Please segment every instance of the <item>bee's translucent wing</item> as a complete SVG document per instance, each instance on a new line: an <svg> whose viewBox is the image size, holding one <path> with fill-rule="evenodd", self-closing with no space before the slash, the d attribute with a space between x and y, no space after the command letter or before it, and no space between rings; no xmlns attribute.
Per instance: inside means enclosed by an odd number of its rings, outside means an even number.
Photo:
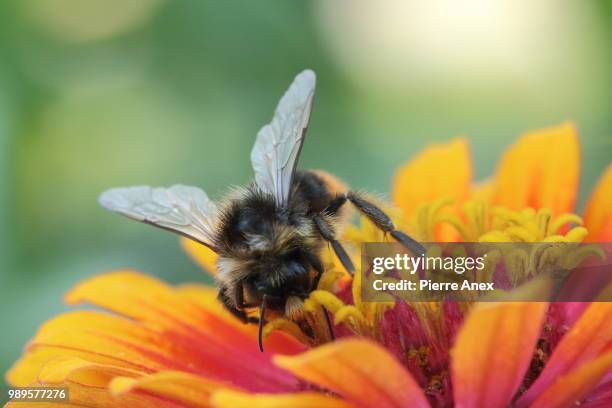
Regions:
<svg viewBox="0 0 612 408"><path fill-rule="evenodd" d="M132 219L146 223L181 234L214 249L214 227L217 214L216 206L208 197L204 191L198 188L181 185L175 185L168 188L154 188L147 186L140 186L124 188L116 188L108 190L100 196L99 201L104 208L126 216Z"/></svg>
<svg viewBox="0 0 612 408"><path fill-rule="evenodd" d="M314 72L310 70L305 70L296 76L293 82L278 104L272 121L260 130L251 153L251 159L255 175L255 181L259 188L268 193L273 194L278 204L284 204L288 200L293 176L308 124L313 102L316 80Z"/></svg>

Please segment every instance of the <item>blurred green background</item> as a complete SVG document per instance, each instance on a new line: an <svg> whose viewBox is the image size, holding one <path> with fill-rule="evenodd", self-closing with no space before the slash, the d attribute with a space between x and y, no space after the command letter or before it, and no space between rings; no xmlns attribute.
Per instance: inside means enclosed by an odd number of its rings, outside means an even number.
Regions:
<svg viewBox="0 0 612 408"><path fill-rule="evenodd" d="M608 2L547 0L451 1L335 1L329 2L162 0L3 0L0 4L0 226L1 372L7 370L41 322L63 310L61 295L80 279L114 268L134 267L172 282L206 281L205 275L183 255L174 236L102 211L96 203L97 194L108 187L136 184L164 185L177 182L202 186L216 198L230 185L246 183L251 176L249 153L257 130L270 119L276 102L297 72L309 66L318 73L318 92L311 128L301 161L302 167L325 168L357 187L387 193L394 169L428 143L466 134L470 139L477 179L492 173L500 153L523 131L570 120L577 122L583 143L580 206L601 171L610 161L612 149L612 9Z"/></svg>

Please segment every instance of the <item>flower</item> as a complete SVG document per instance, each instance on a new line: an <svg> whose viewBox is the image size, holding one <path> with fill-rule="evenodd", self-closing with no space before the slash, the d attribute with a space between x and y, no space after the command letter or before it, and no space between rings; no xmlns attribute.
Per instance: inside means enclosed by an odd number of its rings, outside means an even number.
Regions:
<svg viewBox="0 0 612 408"><path fill-rule="evenodd" d="M322 254L326 271L317 290L305 301L303 315L312 329L308 334L292 321L280 317L266 324L265 353L258 353L256 328L239 322L216 301L216 289L196 284L173 287L136 271L115 271L85 280L69 291L64 299L71 305L86 303L97 307L93 310L73 310L44 323L6 377L14 386L61 385L70 389L70 403L36 404L42 407L184 407L259 408L435 407L454 406L467 407L565 407L580 401L585 407L608 407L612 402L610 375L612 367L612 303L579 303L509 302L467 304L452 302L407 303L390 299L386 302L362 302L360 273L351 280L330 250ZM428 148L400 169L394 182L393 202L401 211L389 210L399 225L423 239L438 238L484 241L603 241L612 239L612 166L608 168L593 192L583 219L573 214L579 165L577 138L573 126L565 125L525 135L503 155L495 177L483 184L472 184L465 139ZM361 242L384 240L384 236L363 218L358 226L348 226L342 235L351 256L356 256ZM215 253L200 245L183 240L184 249L207 270L215 272ZM336 341L331 338L321 305L331 314ZM28 406L26 403L9 402L8 407Z"/></svg>
<svg viewBox="0 0 612 408"><path fill-rule="evenodd" d="M607 167L589 198L582 218L574 216L580 170L579 141L575 126L571 123L564 124L526 133L512 146L506 150L498 164L495 175L484 182L474 183L467 140L459 138L445 144L432 145L399 169L393 181L392 197L396 206L402 209L408 218L412 218L416 229L424 239L458 239L473 241L481 240L485 232L494 232L487 238L505 241L538 241L546 238L560 240L563 225L570 222L586 227L575 230L570 240L601 242L612 242L612 164ZM441 212L452 201L456 202L450 214ZM449 221L453 226L438 224Z"/></svg>

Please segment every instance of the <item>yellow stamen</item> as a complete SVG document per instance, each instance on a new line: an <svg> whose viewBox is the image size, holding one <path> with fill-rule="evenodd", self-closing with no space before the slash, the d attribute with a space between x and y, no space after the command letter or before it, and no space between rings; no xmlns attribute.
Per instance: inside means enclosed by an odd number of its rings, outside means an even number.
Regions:
<svg viewBox="0 0 612 408"><path fill-rule="evenodd" d="M551 209L543 208L536 211L531 208L514 211L501 207L491 207L485 202L474 200L466 202L463 206L462 217L449 214L441 214L444 205L448 205L449 200L439 200L433 203L422 205L413 217L413 221L418 227L418 231L426 231L425 235L430 236L437 223L444 223L452 225L466 242L582 242L588 231L582 227L582 219L574 214L563 214L553 219ZM559 234L567 224L568 230L563 234ZM429 215L435 209L437 216Z"/></svg>
<svg viewBox="0 0 612 408"><path fill-rule="evenodd" d="M312 344L311 340L306 336L298 325L294 322L284 318L277 318L268 323L264 326L263 333L264 338L267 338L270 334L276 330L280 330L285 332L291 335L301 342L305 344Z"/></svg>

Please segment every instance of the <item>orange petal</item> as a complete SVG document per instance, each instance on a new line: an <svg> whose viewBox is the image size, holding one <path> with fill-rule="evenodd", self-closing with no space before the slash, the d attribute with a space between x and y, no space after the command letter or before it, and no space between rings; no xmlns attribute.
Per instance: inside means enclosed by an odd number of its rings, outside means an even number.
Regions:
<svg viewBox="0 0 612 408"><path fill-rule="evenodd" d="M289 407L294 408L350 408L354 406L338 398L314 392L304 392L288 394L252 394L233 391L222 390L214 393L212 397L212 406L218 408L285 408Z"/></svg>
<svg viewBox="0 0 612 408"><path fill-rule="evenodd" d="M420 204L443 198L451 198L458 202L468 197L472 174L471 163L467 140L463 138L457 138L447 143L430 145L397 170L394 178L392 188L392 197L393 203L404 211L406 217L410 217Z"/></svg>
<svg viewBox="0 0 612 408"><path fill-rule="evenodd" d="M281 391L295 388L296 382L294 378L274 365L271 360L271 353L275 343L264 353L258 353L256 338L256 328L238 329L236 325L236 319L206 308L206 304L194 301L183 293L159 280L141 273L130 271L115 271L91 278L79 284L66 295L66 299L69 303L88 302L136 320L149 326L163 328L165 336L171 345L182 352L172 355L177 357L165 362L165 368L184 369L183 367L169 364L179 361L200 370L200 374L206 373L216 378L226 379L231 374L237 379L238 383L248 388L263 391ZM203 294L210 297L210 290Z"/></svg>
<svg viewBox="0 0 612 408"><path fill-rule="evenodd" d="M115 360L117 364L125 364L149 372L161 370L180 370L194 373L220 380L231 380L243 388L254 391L269 392L291 391L297 387L297 380L292 376L272 363L271 356L275 343L271 342L265 353L258 353L255 329L250 333L236 327L236 321L230 321L192 301L180 291L170 287L155 279L132 272L115 272L93 278L80 284L67 296L70 301L87 300L94 304L107 308L132 318L128 319L97 312L88 312L94 315L77 320L63 316L46 323L32 343L32 347L52 347L56 349L64 349L67 354L75 350L87 354L86 360L96 361L98 355ZM19 363L20 373L30 374L34 371Z"/></svg>
<svg viewBox="0 0 612 408"><path fill-rule="evenodd" d="M145 372L163 367L160 362L126 345L111 341L110 339L96 336L96 333L113 333L115 339L130 339L153 345L153 334L127 320L93 311L78 311L63 314L54 318L42 325L35 337L28 345L24 354L7 373L7 379L12 385L23 386L35 382L46 364L62 357L70 357L104 365L108 365Z"/></svg>
<svg viewBox="0 0 612 408"><path fill-rule="evenodd" d="M609 321L612 314L612 303L598 302L590 304L567 334L561 340L550 357L544 369L530 388L521 397L518 401L518 406L527 406L533 401L559 377L590 361L600 354L612 340L612 326Z"/></svg>
<svg viewBox="0 0 612 408"><path fill-rule="evenodd" d="M25 386L38 381L40 372L46 365L59 358L70 358L81 359L92 363L112 366L118 369L122 368L129 369L137 369L137 367L133 366L126 362L109 357L80 350L75 350L62 347L57 347L37 345L29 345L24 353L20 358L10 369L5 376L8 383L15 386ZM142 373L147 372L142 369Z"/></svg>
<svg viewBox="0 0 612 408"><path fill-rule="evenodd" d="M182 284L175 289L186 299L199 305L205 309L230 317L230 313L223 306L217 297L219 291L216 287L197 284L190 283L186 284ZM238 323L238 319L232 318L231 320ZM242 324L241 326L246 326Z"/></svg>
<svg viewBox="0 0 612 408"><path fill-rule="evenodd" d="M207 247L190 239L181 237L180 240L182 247L193 260L206 271L214 277L217 273L216 263L218 256L214 251Z"/></svg>
<svg viewBox="0 0 612 408"><path fill-rule="evenodd" d="M239 345L247 342L253 347L251 336L244 331L237 329L237 319L227 314L216 313L218 306L210 310L205 307L212 302L210 298L204 303L194 301L179 290L171 287L159 280L147 275L133 271L123 271L119 270L96 276L80 283L64 297L69 304L87 302L133 319L158 327L169 328L179 333L195 336L212 336L223 344ZM210 296L211 292L207 291L203 295ZM255 329L250 329L253 334Z"/></svg>
<svg viewBox="0 0 612 408"><path fill-rule="evenodd" d="M451 371L455 404L459 406L469 408L484 407L488 408L507 407L518 388L530 363L548 305L544 303L528 302L507 302L505 303L482 303L475 306L467 317L459 333L455 344L451 352Z"/></svg>
<svg viewBox="0 0 612 408"><path fill-rule="evenodd" d="M210 406L209 400L213 391L228 387L225 383L210 380L184 372L166 371L138 378L120 377L114 378L110 384L109 389L115 395L121 395L140 391L144 393L191 407L201 407L205 408Z"/></svg>
<svg viewBox="0 0 612 408"><path fill-rule="evenodd" d="M62 357L72 357L107 366L114 366L123 370L127 369L144 373L167 369L204 372L220 375L230 368L229 364L219 368L207 353L213 345L196 336L190 337L167 331L163 331L115 316L93 311L79 311L62 314L43 324L26 349L26 356L9 373L9 380L16 382L32 382L27 376L45 372L46 366ZM40 348L55 352L54 359L45 361L38 358L32 359L26 357L31 353L35 353ZM102 372L96 377L91 373L89 381L103 381ZM68 367L60 367L65 373ZM225 361L232 361L226 357Z"/></svg>
<svg viewBox="0 0 612 408"><path fill-rule="evenodd" d="M547 389L542 393L529 408L560 408L580 405L580 400L584 399L606 374L612 371L612 353L609 352L582 366L568 374L560 377Z"/></svg>
<svg viewBox="0 0 612 408"><path fill-rule="evenodd" d="M409 372L384 349L375 343L362 339L347 339L328 344L294 357L277 356L274 361L280 366L308 381L337 393L355 406L384 408L389 407L429 407L426 397Z"/></svg>
<svg viewBox="0 0 612 408"><path fill-rule="evenodd" d="M123 376L136 377L142 375L142 371L135 370L114 365L94 363L83 359L66 356L61 356L47 362L43 367L38 375L38 382L45 384L57 384L69 381L88 386L102 387L106 387L114 376Z"/></svg>
<svg viewBox="0 0 612 408"><path fill-rule="evenodd" d="M151 322L164 326L180 327L181 325L192 326L197 326L201 310L196 304L185 300L172 288L157 279L135 271L125 270L118 270L93 277L81 282L65 295L66 303L73 304L87 302L137 320Z"/></svg>
<svg viewBox="0 0 612 408"><path fill-rule="evenodd" d="M554 215L573 212L576 198L580 169L580 156L578 136L575 126L571 123L564 124L527 133L521 136L517 142L504 153L499 163L494 181L492 197L492 203L513 210L519 210L526 207L551 209Z"/></svg>
<svg viewBox="0 0 612 408"><path fill-rule="evenodd" d="M609 165L601 177L587 202L584 218L585 225L589 233L585 240L592 242L612 242L612 165Z"/></svg>

